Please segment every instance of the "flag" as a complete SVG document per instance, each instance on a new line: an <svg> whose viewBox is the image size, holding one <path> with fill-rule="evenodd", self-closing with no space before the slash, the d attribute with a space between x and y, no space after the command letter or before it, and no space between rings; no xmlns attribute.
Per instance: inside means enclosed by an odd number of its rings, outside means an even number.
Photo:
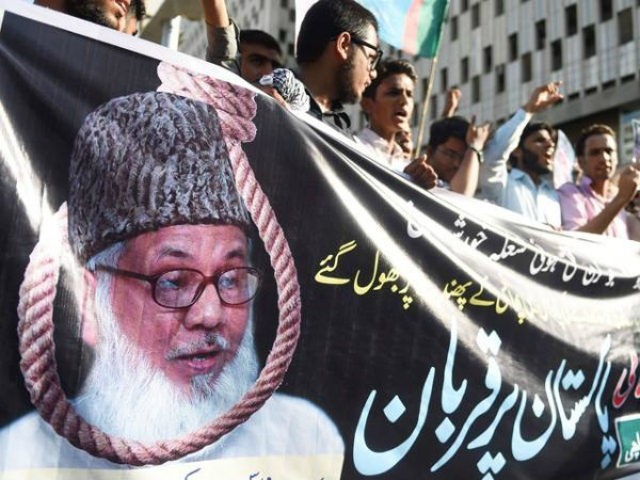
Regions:
<svg viewBox="0 0 640 480"><path fill-rule="evenodd" d="M410 54L417 55L428 58L433 58L437 52L449 3L449 0L399 0L392 2L381 0L360 0L360 3L372 12L378 20L380 38L387 43Z"/></svg>
<svg viewBox="0 0 640 480"><path fill-rule="evenodd" d="M440 41L441 35L449 4L449 0L398 0L391 2L384 0L358 0L361 4L373 13L379 24L379 33L381 40L412 55L417 55L428 58L432 58L436 55ZM314 4L316 0L296 0L296 39L303 18L309 8Z"/></svg>
<svg viewBox="0 0 640 480"><path fill-rule="evenodd" d="M554 187L557 188L568 182L575 183L576 168L577 168L575 152L570 141L562 130L558 129L558 138L553 163L553 177Z"/></svg>

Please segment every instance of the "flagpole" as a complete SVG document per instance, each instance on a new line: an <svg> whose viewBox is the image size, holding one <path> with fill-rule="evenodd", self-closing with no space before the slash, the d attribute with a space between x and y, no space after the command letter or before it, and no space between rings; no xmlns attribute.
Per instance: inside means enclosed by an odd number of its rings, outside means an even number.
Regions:
<svg viewBox="0 0 640 480"><path fill-rule="evenodd" d="M417 140L415 144L415 154L414 158L419 158L422 145L424 129L429 108L429 102L433 85L438 57L436 54L432 59L428 76L428 82L427 87L423 101L422 106L419 125Z"/></svg>

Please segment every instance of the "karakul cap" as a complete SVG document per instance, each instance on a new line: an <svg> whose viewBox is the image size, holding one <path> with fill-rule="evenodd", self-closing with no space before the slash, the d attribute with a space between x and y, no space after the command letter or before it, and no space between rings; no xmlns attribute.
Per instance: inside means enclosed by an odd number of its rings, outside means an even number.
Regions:
<svg viewBox="0 0 640 480"><path fill-rule="evenodd" d="M70 192L68 204L69 239L73 252L83 264L94 255L116 242L167 226L186 224L228 224L247 229L250 219L236 188L227 150L215 109L206 104L168 93L148 92L113 99L88 115L76 138L71 156L70 175Z"/></svg>

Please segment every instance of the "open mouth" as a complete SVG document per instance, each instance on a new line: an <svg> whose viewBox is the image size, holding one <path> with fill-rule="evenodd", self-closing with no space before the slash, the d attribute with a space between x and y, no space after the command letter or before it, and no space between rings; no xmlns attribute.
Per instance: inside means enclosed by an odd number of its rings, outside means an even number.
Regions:
<svg viewBox="0 0 640 480"><path fill-rule="evenodd" d="M404 111L397 111L396 113L395 111L393 115L394 119L395 119L399 121L406 121L408 118L408 113Z"/></svg>
<svg viewBox="0 0 640 480"><path fill-rule="evenodd" d="M188 370L194 374L200 374L209 372L217 364L220 351L216 349L210 349L206 350L200 350L195 352L180 354L172 357L171 360L181 367Z"/></svg>

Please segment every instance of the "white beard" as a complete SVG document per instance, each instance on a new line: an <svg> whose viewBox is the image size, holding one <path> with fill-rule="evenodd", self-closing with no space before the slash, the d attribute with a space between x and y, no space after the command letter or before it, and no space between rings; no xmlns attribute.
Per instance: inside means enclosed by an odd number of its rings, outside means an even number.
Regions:
<svg viewBox="0 0 640 480"><path fill-rule="evenodd" d="M110 282L98 279L96 295L96 307L100 332L95 361L81 392L75 403L78 413L85 419L108 434L142 442L152 442L170 439L195 431L230 409L252 386L258 374L258 363L253 340L253 319L251 314L238 352L215 379L210 374L193 377L191 392L185 392L169 380L163 372L149 364L143 353L120 330L115 320L110 300Z"/></svg>

